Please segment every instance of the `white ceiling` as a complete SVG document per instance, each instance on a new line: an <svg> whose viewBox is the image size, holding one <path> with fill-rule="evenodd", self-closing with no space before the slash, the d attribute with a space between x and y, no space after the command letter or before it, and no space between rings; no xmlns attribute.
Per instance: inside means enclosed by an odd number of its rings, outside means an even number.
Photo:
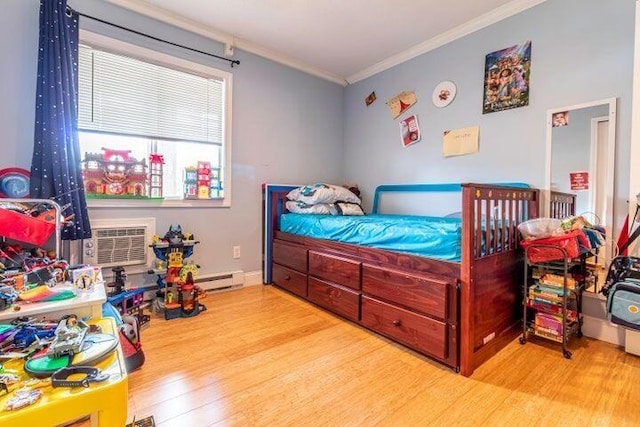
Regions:
<svg viewBox="0 0 640 427"><path fill-rule="evenodd" d="M113 3L209 37L240 49L249 51L326 78L346 84L362 79L540 3L546 0L179 0L106 0Z"/></svg>

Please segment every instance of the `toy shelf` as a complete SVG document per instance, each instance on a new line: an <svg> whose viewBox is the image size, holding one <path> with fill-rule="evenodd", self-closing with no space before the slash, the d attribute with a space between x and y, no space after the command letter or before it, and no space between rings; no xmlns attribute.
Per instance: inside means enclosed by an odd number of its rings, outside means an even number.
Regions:
<svg viewBox="0 0 640 427"><path fill-rule="evenodd" d="M26 317L46 315L49 318L56 318L69 313L74 313L80 318L89 317L93 319L98 319L102 318L102 305L106 300L105 288L103 283L96 283L92 292L78 295L74 298L58 301L27 303L19 303L20 310L8 309L0 312L0 324L5 324L18 317Z"/></svg>
<svg viewBox="0 0 640 427"><path fill-rule="evenodd" d="M50 382L43 382L39 389L42 393L42 397L33 405L14 411L0 411L0 427L44 426L65 425L87 415L91 415L91 426L104 427L125 426L127 414L128 378L122 349L118 344L117 349L95 365L103 373L109 376L107 380L97 383L92 383L87 387L72 388L64 387L53 388ZM106 318L95 320L91 322L101 327L103 333L118 336L118 328L113 319ZM8 370L16 372L22 381L30 378L23 369L24 360L14 359L5 362L5 366ZM9 394L0 393L0 408L4 408L8 399L12 397L13 393Z"/></svg>

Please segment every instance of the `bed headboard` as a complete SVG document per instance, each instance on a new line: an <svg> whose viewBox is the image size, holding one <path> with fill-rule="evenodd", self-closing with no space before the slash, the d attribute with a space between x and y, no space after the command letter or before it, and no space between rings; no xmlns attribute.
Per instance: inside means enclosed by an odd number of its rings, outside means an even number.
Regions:
<svg viewBox="0 0 640 427"><path fill-rule="evenodd" d="M423 193L438 192L443 193L458 192L462 192L463 184L459 183L449 183L447 184L403 184L381 185L375 188L373 204L371 213L375 214L379 213L381 201L382 193ZM490 183L485 185L494 186L501 186L515 188L531 188L528 184L517 182L513 183Z"/></svg>

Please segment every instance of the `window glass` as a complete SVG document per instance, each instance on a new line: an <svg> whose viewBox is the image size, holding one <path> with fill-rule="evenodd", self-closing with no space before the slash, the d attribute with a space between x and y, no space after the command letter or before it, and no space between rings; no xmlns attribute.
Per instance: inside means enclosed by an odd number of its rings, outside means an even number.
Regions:
<svg viewBox="0 0 640 427"><path fill-rule="evenodd" d="M205 66L210 75L203 71L203 66L194 63L194 70L185 69L185 61L176 59L179 66L149 61L126 54L117 53L82 44L79 57L79 136L85 182L85 192L88 198L126 198L141 199L150 198L207 200L224 198L225 136L225 117L228 93L225 73Z"/></svg>

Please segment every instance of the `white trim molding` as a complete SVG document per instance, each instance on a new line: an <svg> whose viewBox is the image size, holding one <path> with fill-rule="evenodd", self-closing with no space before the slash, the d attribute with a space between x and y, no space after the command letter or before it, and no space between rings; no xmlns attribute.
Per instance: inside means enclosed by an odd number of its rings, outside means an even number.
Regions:
<svg viewBox="0 0 640 427"><path fill-rule="evenodd" d="M362 80L414 58L516 14L542 3L547 0L514 0L448 31L421 43L403 52L392 56L348 77L344 77L308 64L250 41L237 38L230 34L213 30L209 27L194 20L177 15L150 3L131 0L105 0L109 3L149 17L219 42L226 46L230 46L257 55L317 77L345 86ZM77 0L71 0L72 4L77 3L81 11L81 2Z"/></svg>
<svg viewBox="0 0 640 427"><path fill-rule="evenodd" d="M218 31L214 31L207 26L196 21L175 14L147 2L142 2L131 0L106 0L107 2L143 15L188 31L232 47L263 57L306 73L345 86L348 84L344 78L322 69L307 64L249 41L234 37L233 35Z"/></svg>
<svg viewBox="0 0 640 427"><path fill-rule="evenodd" d="M376 64L346 78L347 82L351 84L367 78L428 52L436 49L447 44L523 11L533 7L546 1L547 0L515 0L480 16L454 28L419 44L405 51L390 57Z"/></svg>

